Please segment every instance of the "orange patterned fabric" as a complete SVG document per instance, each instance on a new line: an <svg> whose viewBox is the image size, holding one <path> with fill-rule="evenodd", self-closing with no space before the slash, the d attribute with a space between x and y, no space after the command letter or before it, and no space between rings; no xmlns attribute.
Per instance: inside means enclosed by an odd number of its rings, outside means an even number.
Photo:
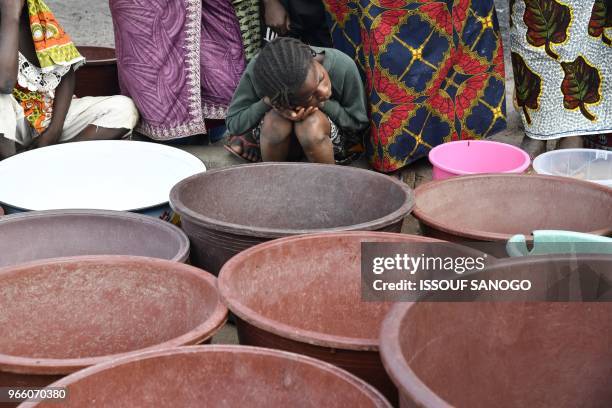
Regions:
<svg viewBox="0 0 612 408"><path fill-rule="evenodd" d="M13 95L20 104L24 112L24 116L31 126L40 134L45 130L48 124L48 119L52 110L52 99L45 98L44 95L38 92L32 92L17 85L13 92Z"/></svg>
<svg viewBox="0 0 612 408"><path fill-rule="evenodd" d="M49 124L52 116L54 96L54 89L46 89L45 84L50 82L46 80L45 75L63 75L70 66L77 66L85 61L79 53L71 39L65 32L43 0L27 0L27 4L30 21L30 27L39 67L33 66L31 61L20 61L21 83L17 84L13 92L13 96L20 104L29 123L39 134L43 132ZM32 75L33 71L40 71L40 75ZM28 71L29 75L23 74L22 70ZM38 77L34 84L33 77Z"/></svg>
<svg viewBox="0 0 612 408"><path fill-rule="evenodd" d="M41 67L44 72L51 70L57 65L64 66L75 64L83 61L83 57L79 54L70 37L64 30L43 0L27 0L31 32L37 56Z"/></svg>

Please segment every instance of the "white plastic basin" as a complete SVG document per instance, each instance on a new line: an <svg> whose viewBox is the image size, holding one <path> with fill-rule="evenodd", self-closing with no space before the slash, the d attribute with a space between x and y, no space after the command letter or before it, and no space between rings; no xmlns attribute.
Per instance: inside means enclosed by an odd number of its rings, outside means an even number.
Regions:
<svg viewBox="0 0 612 408"><path fill-rule="evenodd" d="M156 143L118 140L78 142L55 145L22 153L0 162L0 203L17 210L91 209L127 211L141 210L162 205L168 202L170 189L183 179L206 170L204 164L196 157L179 149Z"/></svg>
<svg viewBox="0 0 612 408"><path fill-rule="evenodd" d="M538 174L572 177L590 181L610 187L612 187L612 152L596 149L562 149L545 153L539 156L534 160L533 165L534 169Z"/></svg>

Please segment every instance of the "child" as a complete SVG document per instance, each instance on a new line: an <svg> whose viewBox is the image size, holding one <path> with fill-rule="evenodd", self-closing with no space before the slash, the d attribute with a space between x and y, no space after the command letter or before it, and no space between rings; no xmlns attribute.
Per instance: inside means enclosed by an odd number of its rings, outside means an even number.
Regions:
<svg viewBox="0 0 612 408"><path fill-rule="evenodd" d="M312 48L293 38L280 37L269 43L247 67L235 93L227 114L226 123L231 136L226 148L231 152L251 161L259 161L259 150L264 161L283 161L299 159L303 152L309 161L320 163L347 163L357 156L355 148L361 144L362 136L368 125L364 88L356 65L349 57L337 50L325 48Z"/></svg>
<svg viewBox="0 0 612 408"><path fill-rule="evenodd" d="M43 0L0 0L0 159L15 154L18 150L46 146L62 142L120 138L129 134L138 120L138 112L130 99L122 96L73 98L75 83L74 70L85 61L57 21Z"/></svg>

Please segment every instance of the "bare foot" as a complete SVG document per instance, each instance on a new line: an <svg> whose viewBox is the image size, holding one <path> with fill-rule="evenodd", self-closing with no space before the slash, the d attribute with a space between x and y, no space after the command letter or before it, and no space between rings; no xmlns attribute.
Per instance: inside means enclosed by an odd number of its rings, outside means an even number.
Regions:
<svg viewBox="0 0 612 408"><path fill-rule="evenodd" d="M573 136L569 137L561 138L557 146L558 149L562 149L583 148L584 146L584 138L581 136Z"/></svg>

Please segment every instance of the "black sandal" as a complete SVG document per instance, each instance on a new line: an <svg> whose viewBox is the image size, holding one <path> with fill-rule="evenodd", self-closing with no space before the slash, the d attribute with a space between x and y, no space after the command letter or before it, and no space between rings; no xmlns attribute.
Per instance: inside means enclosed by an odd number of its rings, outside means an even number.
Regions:
<svg viewBox="0 0 612 408"><path fill-rule="evenodd" d="M245 135L240 135L238 136L230 136L227 142L223 146L226 150L236 157L249 162L261 162L261 155L260 148L259 144L251 140ZM252 151L254 148L256 151L256 161L248 158L253 156L249 154L248 155L247 151ZM242 153L239 153L232 148L232 146L237 146L239 145L242 149Z"/></svg>

